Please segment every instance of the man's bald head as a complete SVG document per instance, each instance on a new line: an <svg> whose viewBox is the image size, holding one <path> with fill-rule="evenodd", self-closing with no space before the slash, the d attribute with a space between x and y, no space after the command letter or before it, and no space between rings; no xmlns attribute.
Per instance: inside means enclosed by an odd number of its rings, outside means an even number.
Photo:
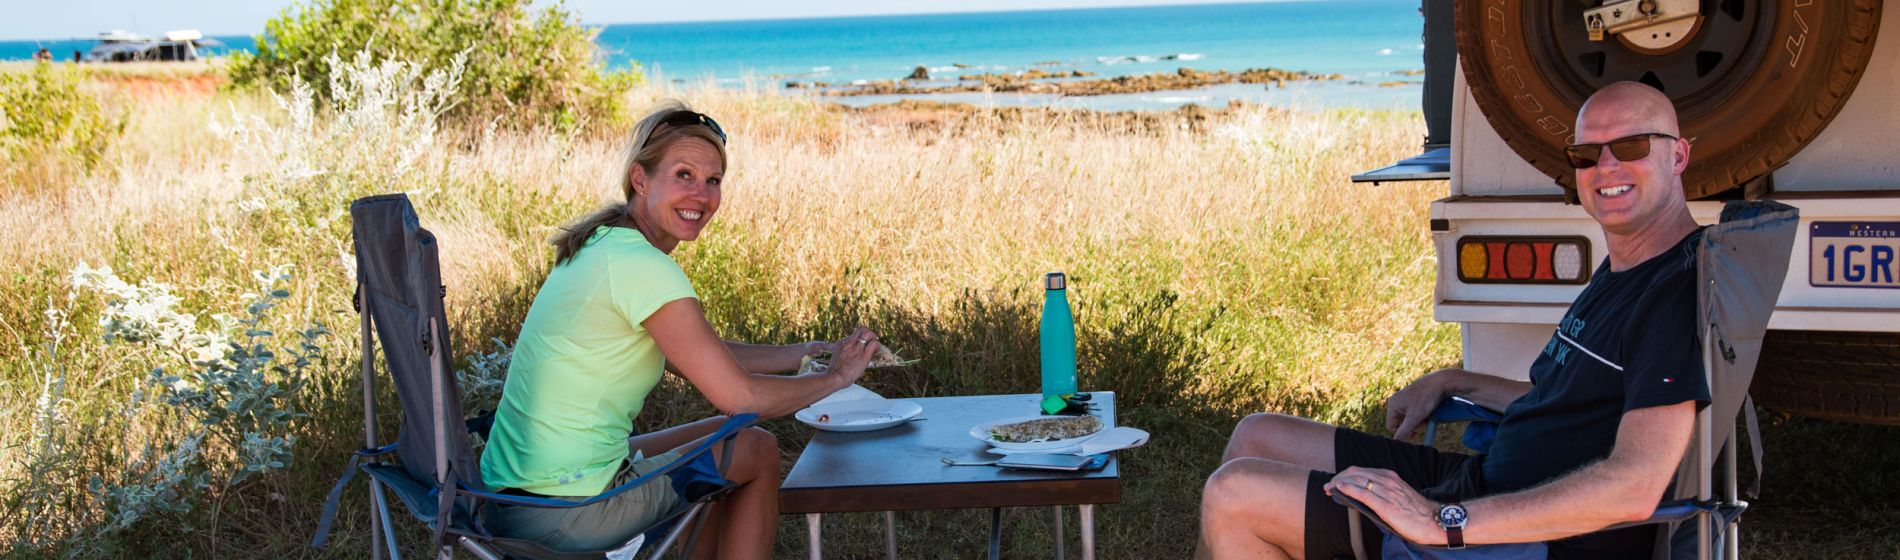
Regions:
<svg viewBox="0 0 1900 560"><path fill-rule="evenodd" d="M1575 143L1570 149L1580 151L1588 164L1576 168L1576 183L1581 204L1603 229L1610 242L1612 260L1620 268L1642 261L1674 244L1695 227L1682 190L1682 174L1687 170L1691 149L1689 141L1680 138L1677 116L1669 99L1658 90L1638 82L1620 82L1604 87L1591 96L1579 112Z"/></svg>
<svg viewBox="0 0 1900 560"><path fill-rule="evenodd" d="M1621 135L1625 132L1605 130L1615 124L1643 128L1645 132L1656 132L1680 137L1676 111L1667 96L1650 86L1639 82L1625 81L1608 85L1591 95L1579 111L1577 126L1578 130L1578 142L1599 142L1610 138L1585 138L1607 134Z"/></svg>

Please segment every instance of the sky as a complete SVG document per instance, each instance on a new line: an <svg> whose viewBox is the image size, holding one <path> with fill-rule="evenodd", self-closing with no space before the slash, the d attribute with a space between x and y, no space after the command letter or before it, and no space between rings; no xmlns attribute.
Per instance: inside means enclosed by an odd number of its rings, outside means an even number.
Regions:
<svg viewBox="0 0 1900 560"><path fill-rule="evenodd" d="M0 40L91 38L105 31L123 30L153 35L176 29L198 29L209 35L254 35L262 31L264 23L291 5L305 3L291 0L199 0L188 2L154 2L150 0L0 0ZM589 24L771 19L870 15L1058 9L1150 5L1229 3L1261 0L962 0L950 2L939 0L715 0L685 1L566 0L565 6ZM549 5L550 0L535 0L536 6Z"/></svg>

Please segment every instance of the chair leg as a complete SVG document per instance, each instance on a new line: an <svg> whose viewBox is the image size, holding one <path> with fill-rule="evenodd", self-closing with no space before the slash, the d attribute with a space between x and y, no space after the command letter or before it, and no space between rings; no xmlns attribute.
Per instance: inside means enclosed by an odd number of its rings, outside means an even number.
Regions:
<svg viewBox="0 0 1900 560"><path fill-rule="evenodd" d="M462 547L482 560L502 560L501 556L483 545L472 540L465 536L457 537L457 543Z"/></svg>
<svg viewBox="0 0 1900 560"><path fill-rule="evenodd" d="M1349 537L1355 560L1369 560L1363 541L1364 530L1362 517L1357 511L1347 510L1349 522Z"/></svg>
<svg viewBox="0 0 1900 560"><path fill-rule="evenodd" d="M661 558L677 540L680 535L687 529L689 525L694 524L700 512L705 506L704 502L694 504L680 519L679 523L668 531L660 542L655 544L652 553L648 558L655 559ZM690 536L683 556L690 555L692 545Z"/></svg>
<svg viewBox="0 0 1900 560"><path fill-rule="evenodd" d="M372 498L372 509L370 517L370 543L372 555L372 560L382 560L383 556L382 548L384 540L390 540L383 533L382 513L385 509L380 490L378 481L372 477L368 482L367 486Z"/></svg>
<svg viewBox="0 0 1900 560"><path fill-rule="evenodd" d="M703 502L686 518L691 525L682 557L688 557L696 546L697 540L700 535L708 517L711 513L712 504Z"/></svg>
<svg viewBox="0 0 1900 560"><path fill-rule="evenodd" d="M387 549L390 560L400 560L401 556L387 499L382 489L381 483L372 477L368 482L372 492L372 549L374 557L381 558L381 549L376 548L376 542L379 538Z"/></svg>

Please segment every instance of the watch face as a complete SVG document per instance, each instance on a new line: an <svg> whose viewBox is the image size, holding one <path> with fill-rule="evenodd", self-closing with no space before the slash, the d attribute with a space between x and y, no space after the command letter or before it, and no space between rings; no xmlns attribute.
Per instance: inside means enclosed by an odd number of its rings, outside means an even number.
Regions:
<svg viewBox="0 0 1900 560"><path fill-rule="evenodd" d="M1439 523L1444 527L1460 527L1464 525L1467 519L1467 511L1460 505L1452 504L1448 504L1440 508L1439 515Z"/></svg>

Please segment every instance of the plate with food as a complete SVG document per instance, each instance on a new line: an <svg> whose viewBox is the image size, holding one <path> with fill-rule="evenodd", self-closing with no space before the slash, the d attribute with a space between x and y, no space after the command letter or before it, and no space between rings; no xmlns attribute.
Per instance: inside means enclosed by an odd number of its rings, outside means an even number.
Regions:
<svg viewBox="0 0 1900 560"><path fill-rule="evenodd" d="M887 347L881 346L867 364L866 369L872 369L909 366L919 362L919 360L906 360ZM806 356L802 358L798 374L822 373L829 370L832 356L827 353L820 356Z"/></svg>
<svg viewBox="0 0 1900 560"><path fill-rule="evenodd" d="M1104 430L1105 425L1099 418L1089 415L1071 416L1059 415L1055 416L1030 416L1006 419L983 423L972 427L969 435L998 449L1010 451L1042 451L1060 449L1075 446L1096 436Z"/></svg>
<svg viewBox="0 0 1900 560"><path fill-rule="evenodd" d="M922 406L910 401L877 398L816 404L801 410L794 415L797 420L820 430L843 432L857 432L877 430L899 425L914 419L923 412Z"/></svg>

